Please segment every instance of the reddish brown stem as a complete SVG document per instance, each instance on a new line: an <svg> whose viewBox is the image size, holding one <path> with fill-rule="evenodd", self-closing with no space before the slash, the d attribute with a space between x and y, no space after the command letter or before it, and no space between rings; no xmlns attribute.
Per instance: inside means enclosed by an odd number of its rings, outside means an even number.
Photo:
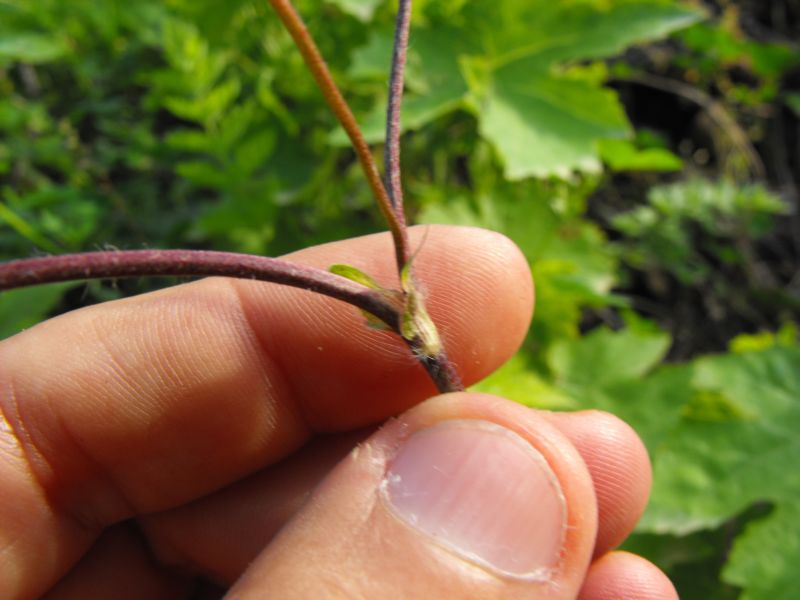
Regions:
<svg viewBox="0 0 800 600"><path fill-rule="evenodd" d="M0 263L0 292L33 285L85 279L120 278L148 276L174 276L193 277L222 276L270 282L301 288L347 302L376 316L399 335L399 323L402 306L397 306L387 295L326 271L278 259L242 254L208 251L176 250L140 250L96 252L18 260ZM458 378L444 354L433 357L422 357L420 340L404 340L442 393L461 389Z"/></svg>
<svg viewBox="0 0 800 600"><path fill-rule="evenodd" d="M367 144L349 107L335 83L325 62L301 18L289 0L268 0L293 38L331 109L348 135L380 209L390 228L394 241L398 271L402 270L409 255L407 234L404 222L398 220L388 193L382 181L373 157Z"/></svg>
<svg viewBox="0 0 800 600"><path fill-rule="evenodd" d="M397 309L377 292L327 271L278 259L243 254L209 251L177 250L136 250L95 252L17 260L0 264L0 291L37 284L86 279L117 278L152 276L179 276L192 277L223 276L272 282L310 290L350 303L378 317L393 329L397 329Z"/></svg>

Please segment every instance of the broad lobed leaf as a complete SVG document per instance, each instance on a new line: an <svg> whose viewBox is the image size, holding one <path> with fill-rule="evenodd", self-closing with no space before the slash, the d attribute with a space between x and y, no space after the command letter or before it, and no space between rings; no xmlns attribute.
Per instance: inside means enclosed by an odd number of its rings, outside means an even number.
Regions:
<svg viewBox="0 0 800 600"><path fill-rule="evenodd" d="M545 1L499 0L490 4L470 2L463 10L462 19L455 19L445 27L416 27L412 40L408 84L411 91L403 112L404 128L416 129L453 110L466 109L478 120L481 134L494 145L509 179L555 176L566 178L574 171L599 172L601 164L597 144L601 139L629 137L632 133L623 110L615 94L594 82L568 76L564 68L575 61L603 58L617 54L631 44L657 39L700 18L698 11L673 3L656 0L603 2L591 1L556 3ZM391 33L373 33L368 44L354 54L352 75L369 76L382 72L389 59ZM378 108L365 118L365 129L369 140L378 141L382 132ZM343 141L340 133L335 139Z"/></svg>

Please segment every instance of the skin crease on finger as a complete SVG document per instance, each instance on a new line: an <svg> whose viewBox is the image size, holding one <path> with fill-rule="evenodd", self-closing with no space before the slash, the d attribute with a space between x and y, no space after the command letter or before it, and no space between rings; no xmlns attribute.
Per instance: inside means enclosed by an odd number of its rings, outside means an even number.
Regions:
<svg viewBox="0 0 800 600"><path fill-rule="evenodd" d="M7 586L42 586L84 552L103 526L142 512L163 510L195 499L283 458L306 440L311 431L341 431L379 422L432 394L433 386L402 344L386 333L367 330L357 310L326 298L277 286L212 279L69 314L31 329L0 344L0 403L5 421L0 495L22 501L0 509L0 530L15 537L1 540L16 578L0 577ZM517 349L531 319L532 293L526 260L506 238L486 231L450 226L414 230L419 280L424 282L433 319L439 322L452 356L468 383L493 371ZM317 265L348 261L389 284L394 266L388 235L377 235L306 250L288 258ZM35 562L36 583L25 578Z"/></svg>

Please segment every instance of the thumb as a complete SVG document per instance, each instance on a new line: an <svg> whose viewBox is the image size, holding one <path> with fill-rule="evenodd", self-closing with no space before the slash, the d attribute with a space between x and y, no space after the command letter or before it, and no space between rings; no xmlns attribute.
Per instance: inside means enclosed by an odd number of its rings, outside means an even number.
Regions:
<svg viewBox="0 0 800 600"><path fill-rule="evenodd" d="M537 412L495 397L470 393L444 395L426 402L394 420L350 453L315 491L310 500L256 560L230 593L232 598L262 597L266 594L281 598L344 597L575 598L584 578L596 536L596 504L590 476L575 447Z"/></svg>

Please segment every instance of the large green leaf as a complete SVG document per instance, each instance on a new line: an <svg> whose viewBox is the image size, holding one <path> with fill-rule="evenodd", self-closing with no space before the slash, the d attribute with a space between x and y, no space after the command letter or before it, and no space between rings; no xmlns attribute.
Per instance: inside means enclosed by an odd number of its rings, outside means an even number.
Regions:
<svg viewBox="0 0 800 600"><path fill-rule="evenodd" d="M562 3L557 10L552 2L539 2L543 19L533 19L535 29L517 40L518 46L512 48L507 40L498 65L492 72L490 86L482 97L480 114L482 134L496 146L509 178L557 175L565 177L573 170L598 171L600 167L597 144L602 138L623 138L631 133L622 107L614 93L601 89L595 81L568 78L560 67L570 61L602 58L615 54L632 44L657 38L694 21L698 17L695 12L660 2L617 2L606 3Z"/></svg>
<svg viewBox="0 0 800 600"><path fill-rule="evenodd" d="M726 582L745 588L740 600L764 599L777 600L792 600L797 597L797 592L800 581L796 567L800 562L800 505L796 495L793 499L787 499L771 514L760 521L750 524L743 534L738 537L730 555L728 563L723 571L723 577Z"/></svg>
<svg viewBox="0 0 800 600"><path fill-rule="evenodd" d="M642 523L641 530L680 533L713 527L737 515L755 503L769 503L776 506L773 513L749 524L744 534L737 540L722 576L729 582L746 588L745 598L795 598L800 578L794 566L800 562L800 532L798 502L800 495L800 471L796 468L800 453L800 348L777 346L765 351L701 359L694 367L693 396L684 408L681 422L664 436L663 442L654 454L654 487L651 505Z"/></svg>
<svg viewBox="0 0 800 600"><path fill-rule="evenodd" d="M630 45L656 39L695 22L701 15L695 10L670 0L578 0L556 3L543 0L505 0L506 10L501 14L492 6L484 9L497 16L485 20L491 29L491 42L502 58L527 56L536 58L542 70L560 62L608 57L617 54Z"/></svg>
<svg viewBox="0 0 800 600"><path fill-rule="evenodd" d="M654 481L651 503L638 529L641 533L683 535L716 528L755 506L773 505L775 511L749 522L743 534L736 538L722 576L726 583L744 588L744 598L794 598L800 579L794 566L800 562L800 471L795 468L800 456L800 347L776 345L765 350L701 358L687 365L663 366L652 371L665 349L666 338L637 321L632 328L616 332L600 329L582 338L554 344L547 357L558 389L567 390L575 408L607 409L630 423L644 439L654 463Z"/></svg>
<svg viewBox="0 0 800 600"><path fill-rule="evenodd" d="M576 217L573 213L582 211L584 202L581 190L563 183L554 184L533 180L511 184L503 180L495 181L490 176L485 182L479 177L472 183L479 189L474 196L444 192L445 198L426 205L417 218L421 223L448 223L487 228L505 234L517 244L528 259L536 286L536 315L529 337L530 345L542 348L557 340L572 339L578 337L582 306L622 305L621 299L610 293L616 279L617 263L602 231L596 226ZM512 396L520 400L530 396L526 390Z"/></svg>
<svg viewBox="0 0 800 600"><path fill-rule="evenodd" d="M494 74L492 91L486 95L480 111L480 129L483 136L494 144L505 167L506 175L511 179L555 175L566 178L572 170L599 171L601 164L598 156L597 141L603 138L615 138L627 136L631 132L623 110L614 93L600 88L589 82L555 77L545 72L538 72L533 69L536 62L535 58L515 62L498 69Z"/></svg>
<svg viewBox="0 0 800 600"><path fill-rule="evenodd" d="M550 366L560 384L568 389L597 389L619 382L637 379L655 367L663 357L669 345L669 336L656 330L637 327L629 327L623 330L615 332L605 328L598 329L578 340L570 340L555 344L550 350L548 360Z"/></svg>
<svg viewBox="0 0 800 600"><path fill-rule="evenodd" d="M567 178L571 171L598 171L601 165L597 146L599 139L628 137L631 129L615 93L601 87L601 80L566 69L571 63L614 55L634 43L655 39L697 20L698 12L659 0L598 2L591 0L563 3L545 1L499 0L493 3L466 3L463 18L445 26L414 28L410 47L408 83L410 91L403 113L404 128L416 129L446 113L461 108L469 108L478 120L481 134L494 145L509 179L556 175ZM373 77L386 71L390 54L390 34L378 32L354 57L351 73L358 77ZM363 121L368 140L379 141L383 133L383 106L378 106Z"/></svg>
<svg viewBox="0 0 800 600"><path fill-rule="evenodd" d="M497 395L515 401L524 405L547 410L571 410L578 408L578 404L569 395L555 387L533 369L527 362L523 353L519 353L510 359L506 364L476 385L471 390Z"/></svg>

